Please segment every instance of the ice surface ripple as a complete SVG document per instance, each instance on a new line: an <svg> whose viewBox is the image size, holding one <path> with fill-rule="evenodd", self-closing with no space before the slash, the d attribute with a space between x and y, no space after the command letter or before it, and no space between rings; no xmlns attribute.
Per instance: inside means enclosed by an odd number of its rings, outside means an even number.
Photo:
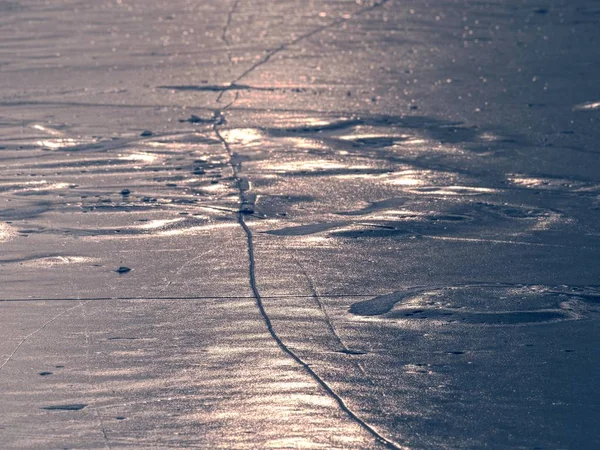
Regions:
<svg viewBox="0 0 600 450"><path fill-rule="evenodd" d="M521 325L579 319L590 313L597 312L594 304L600 301L600 289L593 287L531 285L483 283L475 283L450 286L432 286L410 288L383 295L364 301L354 303L349 311L357 316L374 317L390 320L431 321L479 325Z"/></svg>

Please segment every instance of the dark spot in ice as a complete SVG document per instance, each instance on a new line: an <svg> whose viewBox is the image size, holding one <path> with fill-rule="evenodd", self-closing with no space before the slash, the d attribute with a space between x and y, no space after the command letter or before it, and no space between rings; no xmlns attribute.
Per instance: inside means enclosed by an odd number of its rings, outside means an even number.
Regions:
<svg viewBox="0 0 600 450"><path fill-rule="evenodd" d="M109 337L108 340L137 340L140 338L132 337Z"/></svg>
<svg viewBox="0 0 600 450"><path fill-rule="evenodd" d="M186 122L194 124L199 124L203 123L210 124L215 123L215 118L214 116L210 118L206 119L192 114L189 118L185 119L181 119L178 121L182 123Z"/></svg>
<svg viewBox="0 0 600 450"><path fill-rule="evenodd" d="M124 274L130 272L132 269L125 266L120 266L119 268L114 271L120 274Z"/></svg>
<svg viewBox="0 0 600 450"><path fill-rule="evenodd" d="M271 92L275 90L274 88L264 87L256 87L247 85L239 84L218 85L185 85L163 86L158 86L159 89L167 89L179 91L194 91L215 92L236 91L245 90L266 91Z"/></svg>
<svg viewBox="0 0 600 450"><path fill-rule="evenodd" d="M40 376L48 376L53 374L53 372L45 371L39 373Z"/></svg>
<svg viewBox="0 0 600 450"><path fill-rule="evenodd" d="M393 293L376 297L370 300L363 301L352 304L349 311L353 314L364 316L372 316L384 314L388 312L393 308L395 304L402 300L408 293L404 294L400 292Z"/></svg>
<svg viewBox="0 0 600 450"><path fill-rule="evenodd" d="M447 320L445 317L454 316L453 322L458 321L463 324L484 325L508 325L529 324L559 320L568 318L567 313L560 311L521 311L499 312L476 312L462 311L454 312L443 309L434 309L414 311L402 309L398 309L386 314L385 317L390 319L401 318L409 318L419 314L415 319Z"/></svg>
<svg viewBox="0 0 600 450"><path fill-rule="evenodd" d="M432 216L428 217L429 220L434 221L465 221L470 220L470 217L465 216L453 215L439 215L435 216Z"/></svg>
<svg viewBox="0 0 600 450"><path fill-rule="evenodd" d="M148 130L145 130L140 133L141 138L142 137L149 137L153 135L153 133L152 132Z"/></svg>
<svg viewBox="0 0 600 450"><path fill-rule="evenodd" d="M544 8L539 8L533 11L537 14L543 15L548 13L548 9Z"/></svg>
<svg viewBox="0 0 600 450"><path fill-rule="evenodd" d="M55 368L63 368L66 366L62 365L56 365Z"/></svg>
<svg viewBox="0 0 600 450"><path fill-rule="evenodd" d="M363 138L355 139L351 141L353 146L360 147L365 146L375 148L381 148L393 146L397 141L407 140L404 138L394 137L396 138L388 137L370 137L368 138Z"/></svg>
<svg viewBox="0 0 600 450"><path fill-rule="evenodd" d="M124 420L127 418L123 416L118 416L114 419L119 420Z"/></svg>
<svg viewBox="0 0 600 450"><path fill-rule="evenodd" d="M83 409L89 405L85 404L66 404L64 405L53 405L40 408L42 409L55 411L53 410L62 411L78 411Z"/></svg>
<svg viewBox="0 0 600 450"><path fill-rule="evenodd" d="M128 189L126 188L122 190L121 193L123 196L127 196L132 192Z"/></svg>
<svg viewBox="0 0 600 450"><path fill-rule="evenodd" d="M363 355L368 353L368 352L360 350L350 349L341 349L343 350L338 350L337 352L346 354L351 355Z"/></svg>

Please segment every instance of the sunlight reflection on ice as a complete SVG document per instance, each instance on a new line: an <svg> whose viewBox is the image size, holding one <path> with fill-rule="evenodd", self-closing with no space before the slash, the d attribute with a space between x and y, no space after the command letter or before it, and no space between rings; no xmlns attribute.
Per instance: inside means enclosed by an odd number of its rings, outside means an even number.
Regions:
<svg viewBox="0 0 600 450"><path fill-rule="evenodd" d="M180 218L176 219L172 219L154 220L148 221L148 222L141 225L137 225L132 227L133 228L148 229L154 229L163 227L169 224L180 222L184 220L183 218Z"/></svg>
<svg viewBox="0 0 600 450"><path fill-rule="evenodd" d="M271 164L267 167L272 171L281 172L315 171L321 170L344 169L367 169L369 166L359 165L352 165L352 166L336 162L318 159L320 160L300 161L293 161L277 164Z"/></svg>
<svg viewBox="0 0 600 450"><path fill-rule="evenodd" d="M484 132L480 134L479 139L483 141L490 142L498 141L500 138L500 137L492 133L488 132Z"/></svg>
<svg viewBox="0 0 600 450"><path fill-rule="evenodd" d="M79 264L88 263L92 263L98 261L98 259L94 258L78 256L52 256L37 258L19 263L24 266L45 267L52 267L58 265Z"/></svg>
<svg viewBox="0 0 600 450"><path fill-rule="evenodd" d="M120 155L120 159L124 160L133 161L139 161L149 163L153 162L158 159L158 155L151 154L151 153L144 152L140 152L138 153L134 153L129 155L121 156Z"/></svg>
<svg viewBox="0 0 600 450"><path fill-rule="evenodd" d="M36 124L31 127L33 128L40 131L44 132L52 136L63 136L63 133L57 130L50 128L44 126L39 124Z"/></svg>
<svg viewBox="0 0 600 450"><path fill-rule="evenodd" d="M334 120L328 120L324 118L310 117L303 117L305 116L296 117L282 116L280 119L276 121L276 125L290 128L299 126L318 127L324 127L332 124L338 121L344 121L350 118L344 117L339 117Z"/></svg>
<svg viewBox="0 0 600 450"><path fill-rule="evenodd" d="M353 134L349 134L340 136L339 139L344 140L352 140L373 139L386 138L393 139L395 138L399 140L405 140L411 138L411 136L406 134L396 135L392 135L385 133L357 133Z"/></svg>
<svg viewBox="0 0 600 450"><path fill-rule="evenodd" d="M44 179L39 181L33 181L21 183L17 185L10 183L6 183L0 184L0 187L7 188L6 190L16 193L19 192L23 192L46 191L56 189L62 189L75 186L75 185L69 183L63 182L50 183Z"/></svg>
<svg viewBox="0 0 600 450"><path fill-rule="evenodd" d="M289 142L294 148L301 149L326 149L327 147L320 142L314 139L297 137L290 137L288 138L284 138L285 142Z"/></svg>
<svg viewBox="0 0 600 450"><path fill-rule="evenodd" d="M16 232L14 228L9 225L4 223L0 223L0 242L3 242L16 235Z"/></svg>
<svg viewBox="0 0 600 450"><path fill-rule="evenodd" d="M580 104L576 105L573 109L576 110L595 110L600 109L600 101L593 101L591 102L587 102Z"/></svg>
<svg viewBox="0 0 600 450"><path fill-rule="evenodd" d="M237 128L223 131L222 133L225 138L228 142L233 145L256 146L261 145L263 138L263 134L259 130L251 128Z"/></svg>
<svg viewBox="0 0 600 450"><path fill-rule="evenodd" d="M336 175L336 178L343 179L368 179L376 182L378 181L393 185L410 186L423 185L425 180L417 178L420 174L418 171L412 170L405 171L382 174L370 174L366 173L348 174L342 174Z"/></svg>
<svg viewBox="0 0 600 450"><path fill-rule="evenodd" d="M96 140L90 139L59 138L56 139L42 140L37 141L37 145L46 149L52 150L56 150L65 148L76 147L76 146L88 144L96 142Z"/></svg>
<svg viewBox="0 0 600 450"><path fill-rule="evenodd" d="M497 190L492 188L463 186L433 186L431 187L425 187L411 190L410 192L415 194L432 195L442 195L447 196L452 195L452 196L488 194L497 192Z"/></svg>

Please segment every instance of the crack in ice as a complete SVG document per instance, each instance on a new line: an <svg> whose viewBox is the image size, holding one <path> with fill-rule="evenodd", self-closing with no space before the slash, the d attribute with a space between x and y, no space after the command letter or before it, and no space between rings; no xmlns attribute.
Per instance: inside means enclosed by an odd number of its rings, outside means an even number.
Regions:
<svg viewBox="0 0 600 450"><path fill-rule="evenodd" d="M245 233L247 244L249 284L259 312L271 337L283 353L287 355L305 370L309 375L337 404L340 409L353 421L366 431L385 447L393 449L403 449L404 447L380 434L377 430L362 419L347 405L343 398L300 357L289 347L283 341L274 328L272 321L263 304L263 299L258 288L256 277L256 262L254 249L253 234L246 222L243 207L244 201L244 190L242 184L243 179L239 176L240 168L240 163L233 163L234 154L228 142L223 136L219 129L220 122L213 124L213 131L223 146L229 157L229 163L233 172L233 177L238 188L240 205L240 210L237 215L238 223Z"/></svg>
<svg viewBox="0 0 600 450"><path fill-rule="evenodd" d="M390 0L381 0L367 7L363 8L348 16L339 18L316 28L291 40L287 41L272 49L267 51L263 57L253 64L232 81L227 84L231 87L234 86L240 81L260 67L268 63L272 57L292 46L309 38L321 32L330 28L349 21L365 13L385 5ZM216 101L219 102L227 90L223 90L218 94Z"/></svg>
<svg viewBox="0 0 600 450"><path fill-rule="evenodd" d="M22 345L30 338L46 328L49 324L65 314L75 309L79 308L83 306L89 302L89 300L84 303L81 303L78 305L67 309L58 314L46 322L41 326L35 330L24 337L18 344L12 352L7 358L0 366L0 370L4 368L13 358L16 354Z"/></svg>

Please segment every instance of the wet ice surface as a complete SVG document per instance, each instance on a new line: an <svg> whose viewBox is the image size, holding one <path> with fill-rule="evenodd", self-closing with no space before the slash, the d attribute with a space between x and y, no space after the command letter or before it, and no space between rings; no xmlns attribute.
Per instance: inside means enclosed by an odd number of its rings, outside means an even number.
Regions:
<svg viewBox="0 0 600 450"><path fill-rule="evenodd" d="M7 448L120 448L124 447L241 448L597 448L598 360L600 200L597 68L600 10L595 1L517 2L264 2L134 2L18 1L0 4L0 105L0 309L0 439Z"/></svg>

